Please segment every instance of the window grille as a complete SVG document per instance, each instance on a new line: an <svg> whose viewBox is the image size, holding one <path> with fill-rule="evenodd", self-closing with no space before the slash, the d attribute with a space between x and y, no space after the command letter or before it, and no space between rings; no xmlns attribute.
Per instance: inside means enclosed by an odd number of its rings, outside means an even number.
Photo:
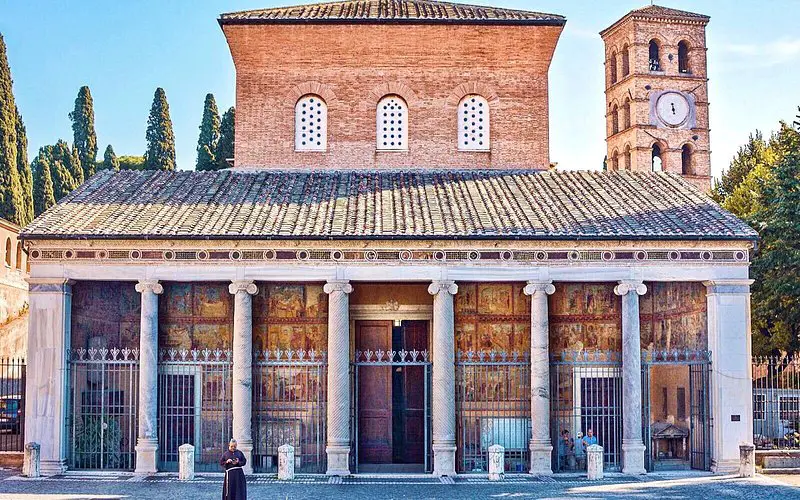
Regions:
<svg viewBox="0 0 800 500"><path fill-rule="evenodd" d="M379 101L376 114L377 136L377 149L388 151L402 151L408 149L408 111L406 102L400 97L396 95L389 95L384 97Z"/></svg>
<svg viewBox="0 0 800 500"><path fill-rule="evenodd" d="M463 98L459 104L459 114L458 118L459 128L459 135L458 140L459 150L470 151L486 151L490 150L490 121L488 101L483 97L479 95L468 95Z"/></svg>
<svg viewBox="0 0 800 500"><path fill-rule="evenodd" d="M327 106L324 100L317 95L310 94L302 97L297 101L295 108L295 151L325 151L327 147Z"/></svg>

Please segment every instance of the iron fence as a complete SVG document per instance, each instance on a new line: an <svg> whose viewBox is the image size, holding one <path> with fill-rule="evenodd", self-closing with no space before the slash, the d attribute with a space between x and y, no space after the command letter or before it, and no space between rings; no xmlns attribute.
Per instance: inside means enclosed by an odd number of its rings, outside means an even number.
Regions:
<svg viewBox="0 0 800 500"><path fill-rule="evenodd" d="M455 366L456 396L457 472L488 472L488 448L496 443L505 447L505 470L509 472L525 472L529 466L529 442L531 435L530 357L526 354L501 352L458 352Z"/></svg>
<svg viewBox="0 0 800 500"><path fill-rule="evenodd" d="M753 440L757 449L800 449L800 355L788 356L753 357L752 361L753 435Z"/></svg>
<svg viewBox="0 0 800 500"><path fill-rule="evenodd" d="M604 468L614 471L621 469L622 413L622 370L621 353L612 351L583 351L565 351L551 355L551 437L553 444L553 467L556 472L572 472L586 469L586 456L582 438L591 430L604 450Z"/></svg>
<svg viewBox="0 0 800 500"><path fill-rule="evenodd" d="M253 376L253 395L252 434L254 443L253 456L253 467L256 472L277 472L278 447L284 444L291 444L295 449L295 468L298 472L311 473L324 473L326 469L326 419L327 397L326 384L327 361L324 353L317 353L312 350L283 351L278 349L273 351L266 350L254 353Z"/></svg>
<svg viewBox="0 0 800 500"><path fill-rule="evenodd" d="M70 469L132 470L135 466L135 447L137 427L139 354L137 349L82 348L68 351L69 389L67 393L70 401L66 408L72 408L67 413L67 429L69 438L68 465Z"/></svg>
<svg viewBox="0 0 800 500"><path fill-rule="evenodd" d="M23 452L24 440L25 390L25 375L26 367L25 360L21 358L2 358L0 362L0 452Z"/></svg>
<svg viewBox="0 0 800 500"><path fill-rule="evenodd" d="M201 471L219 471L218 461L232 434L232 353L228 350L183 350L169 349L159 351L158 379L159 433L159 470L174 471L178 469L179 446L188 443L195 447L195 469Z"/></svg>

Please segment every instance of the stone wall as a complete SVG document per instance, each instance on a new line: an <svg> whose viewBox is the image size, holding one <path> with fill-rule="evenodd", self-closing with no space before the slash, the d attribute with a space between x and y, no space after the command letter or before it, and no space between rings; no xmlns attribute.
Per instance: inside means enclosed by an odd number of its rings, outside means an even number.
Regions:
<svg viewBox="0 0 800 500"><path fill-rule="evenodd" d="M17 240L18 228L0 218L0 358L15 357L25 357L27 350L28 311L28 285L25 279L27 275L27 256L22 249L21 243Z"/></svg>

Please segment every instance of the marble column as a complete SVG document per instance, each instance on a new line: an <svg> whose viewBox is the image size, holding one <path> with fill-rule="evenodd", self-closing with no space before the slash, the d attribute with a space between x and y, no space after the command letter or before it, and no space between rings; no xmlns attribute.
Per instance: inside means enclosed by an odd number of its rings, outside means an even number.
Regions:
<svg viewBox="0 0 800 500"><path fill-rule="evenodd" d="M555 288L551 281L541 282L529 281L523 290L525 294L531 296L531 400L532 436L529 444L530 454L530 473L537 475L552 475L551 457L553 448L550 436L550 382L549 359L549 323L548 296L555 292Z"/></svg>
<svg viewBox="0 0 800 500"><path fill-rule="evenodd" d="M615 287L614 292L622 297L622 340L623 348L622 357L623 409L622 472L628 474L645 474L644 459L645 447L643 443L642 430L642 396L641 373L641 351L639 305L639 296L647 292L646 286L640 281L627 281L622 281Z"/></svg>
<svg viewBox="0 0 800 500"><path fill-rule="evenodd" d="M63 473L66 469L67 446L66 415L69 409L66 405L68 386L68 352L70 348L70 338L72 282L63 278L29 278L29 318L27 352L27 378L25 390L26 406L24 443L40 443L40 474L49 476Z"/></svg>
<svg viewBox="0 0 800 500"><path fill-rule="evenodd" d="M328 361L327 384L328 396L327 417L327 475L336 476L345 476L350 474L349 464L350 442L350 338L349 299L348 294L352 292L352 287L348 281L330 281L324 285L324 290L329 296L328 319Z"/></svg>
<svg viewBox="0 0 800 500"><path fill-rule="evenodd" d="M138 420L138 433L136 447L136 462L135 473L140 474L152 474L157 472L158 426L158 376L157 372L158 360L158 295L163 294L163 286L156 280L140 280L134 288L141 294L141 308L139 362L139 397Z"/></svg>
<svg viewBox="0 0 800 500"><path fill-rule="evenodd" d="M457 293L458 287L453 281L434 281L427 289L433 297L433 331L432 338L433 346L432 375L432 431L434 460L433 473L434 477L455 476L456 429L455 414L455 350L454 327L454 303L453 296Z"/></svg>
<svg viewBox="0 0 800 500"><path fill-rule="evenodd" d="M252 295L256 294L258 290L256 285L250 280L234 280L229 286L229 292L234 295L233 355L233 386L232 391L233 419L233 438L237 440L238 448L244 455L247 461L243 469L245 474L253 473L252 456L253 444L251 428L252 398L252 348L253 342L252 319Z"/></svg>

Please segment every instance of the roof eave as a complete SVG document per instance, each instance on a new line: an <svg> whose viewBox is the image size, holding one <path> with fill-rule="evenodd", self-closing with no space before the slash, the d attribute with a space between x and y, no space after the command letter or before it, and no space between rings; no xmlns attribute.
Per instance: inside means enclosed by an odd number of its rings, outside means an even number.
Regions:
<svg viewBox="0 0 800 500"><path fill-rule="evenodd" d="M444 18L430 19L374 19L370 18L340 19L259 19L255 18L243 19L220 18L217 20L220 26L243 25L339 25L347 24L362 25L434 25L438 24L446 25L513 26L565 26L567 18L555 19L448 19Z"/></svg>

